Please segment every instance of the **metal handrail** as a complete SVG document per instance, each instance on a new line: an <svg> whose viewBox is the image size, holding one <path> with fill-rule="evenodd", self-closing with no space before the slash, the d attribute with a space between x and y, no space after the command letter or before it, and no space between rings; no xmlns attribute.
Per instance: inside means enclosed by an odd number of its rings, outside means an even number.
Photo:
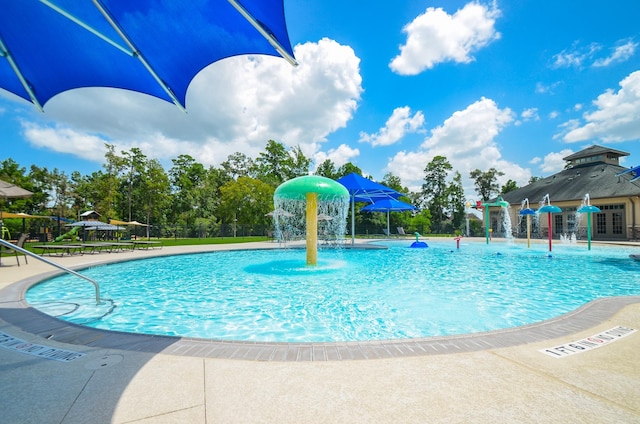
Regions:
<svg viewBox="0 0 640 424"><path fill-rule="evenodd" d="M0 245L4 246L17 251L25 255L39 260L73 275L86 280L93 284L95 289L96 304L101 304L100 293L100 289L99 285L96 281L77 272L54 262L34 253L13 244L2 239L0 239Z"/></svg>

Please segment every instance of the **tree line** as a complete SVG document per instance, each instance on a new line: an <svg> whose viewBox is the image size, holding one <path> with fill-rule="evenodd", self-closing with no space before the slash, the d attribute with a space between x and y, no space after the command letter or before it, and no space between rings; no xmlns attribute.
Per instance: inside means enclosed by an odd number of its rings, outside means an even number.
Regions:
<svg viewBox="0 0 640 424"><path fill-rule="evenodd" d="M75 170L69 175L56 168L52 170L32 164L28 170L10 158L0 162L0 179L13 183L34 193L29 199L7 199L2 207L6 211L61 217L78 220L82 212L95 209L104 219L133 220L152 225L156 236L172 236L180 229L180 235L189 237L225 235L241 226L243 235L264 235L272 226L272 219L266 215L273 209L273 193L278 186L289 179L309 174L313 163L298 146L291 148L269 139L263 151L253 158L239 152L230 155L218 166L206 167L190 155L183 154L171 160L172 166L166 171L158 160L149 157L138 147L117 153L114 145L106 144L106 153L101 169L85 176ZM418 212L391 213L392 229L400 225L410 232L455 234L465 227L465 200L461 174L453 169L445 156L436 156L424 167L424 181L420 191L411 193L398 177L388 172L379 182L406 195L404 200L418 207ZM486 171L475 169L469 173L480 199L485 202L495 195L516 189L517 185L512 180L500 188L496 178L505 174L493 168ZM356 234L380 234L386 226L386 215L378 213L358 213L356 217ZM328 159L318 165L314 173L335 180L354 172L362 175L362 170L351 162L339 166ZM19 226L16 222L6 221L5 225Z"/></svg>

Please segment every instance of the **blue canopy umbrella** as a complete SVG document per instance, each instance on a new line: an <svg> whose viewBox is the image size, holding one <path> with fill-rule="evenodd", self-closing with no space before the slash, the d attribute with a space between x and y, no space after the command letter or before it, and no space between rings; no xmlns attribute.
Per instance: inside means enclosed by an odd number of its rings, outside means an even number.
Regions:
<svg viewBox="0 0 640 424"><path fill-rule="evenodd" d="M402 194L393 189L363 177L356 173L351 173L337 180L336 181L344 186L348 191L350 196L352 224L351 234L352 238L352 244L354 244L355 238L355 202L368 202L372 203L378 200L391 198L396 199L402 196Z"/></svg>
<svg viewBox="0 0 640 424"><path fill-rule="evenodd" d="M632 178L628 181L631 182L635 181L639 179L640 179L640 166L634 166L636 167L631 167L630 169L617 173L616 176L625 175L623 174L631 173L633 174Z"/></svg>
<svg viewBox="0 0 640 424"><path fill-rule="evenodd" d="M361 211L370 212L387 212L387 235L391 234L390 233L390 222L389 215L391 211L403 211L416 210L417 208L412 205L406 203L393 198L388 198L384 199L381 199L373 203L362 208Z"/></svg>
<svg viewBox="0 0 640 424"><path fill-rule="evenodd" d="M283 0L189 0L154 1L130 0L26 0L22 1L3 1L0 16L0 58L0 87L34 103L40 110L47 101L58 93L75 88L96 86L121 88L145 93L174 103L184 109L187 88L193 77L206 66L220 59L242 54L280 55L295 64L285 22Z"/></svg>

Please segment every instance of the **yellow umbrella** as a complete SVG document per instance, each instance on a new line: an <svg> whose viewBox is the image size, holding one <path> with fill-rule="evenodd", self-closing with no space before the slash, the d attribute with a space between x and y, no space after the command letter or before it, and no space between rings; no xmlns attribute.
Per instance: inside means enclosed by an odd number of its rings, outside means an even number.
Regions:
<svg viewBox="0 0 640 424"><path fill-rule="evenodd" d="M31 215L24 213L23 213L22 213L0 212L0 215L2 219L21 218L45 218L47 217Z"/></svg>
<svg viewBox="0 0 640 424"><path fill-rule="evenodd" d="M114 219L109 219L109 223L113 225L126 225L130 224L128 222Z"/></svg>

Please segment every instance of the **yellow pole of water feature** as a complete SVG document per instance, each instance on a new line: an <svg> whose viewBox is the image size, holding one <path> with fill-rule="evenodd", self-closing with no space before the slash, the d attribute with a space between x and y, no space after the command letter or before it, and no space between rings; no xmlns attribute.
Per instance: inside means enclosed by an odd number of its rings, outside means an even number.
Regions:
<svg viewBox="0 0 640 424"><path fill-rule="evenodd" d="M306 195L306 265L317 265L317 239L318 235L317 226L317 209L318 197L317 193L309 192Z"/></svg>

